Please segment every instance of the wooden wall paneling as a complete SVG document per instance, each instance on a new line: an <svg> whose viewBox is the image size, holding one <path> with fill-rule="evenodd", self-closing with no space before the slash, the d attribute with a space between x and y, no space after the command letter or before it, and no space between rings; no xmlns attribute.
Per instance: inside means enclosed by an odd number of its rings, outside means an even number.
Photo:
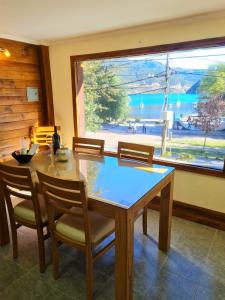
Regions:
<svg viewBox="0 0 225 300"><path fill-rule="evenodd" d="M24 113L29 112L40 111L40 105L39 107L38 103L33 103L28 104L24 104L6 105L0 105L0 114L15 113Z"/></svg>
<svg viewBox="0 0 225 300"><path fill-rule="evenodd" d="M7 105L22 104L25 102L25 103L27 102L25 97L20 96L16 97L10 96L0 96L0 106L3 105Z"/></svg>
<svg viewBox="0 0 225 300"><path fill-rule="evenodd" d="M27 127L22 128L8 131L0 131L0 143L5 140L10 139L8 140L15 138L20 138L22 136L28 136L30 131L31 130Z"/></svg>
<svg viewBox="0 0 225 300"><path fill-rule="evenodd" d="M38 119L39 115L38 110L37 112L21 113L16 113L2 114L0 118L0 124L3 123L8 123L16 121L29 120Z"/></svg>
<svg viewBox="0 0 225 300"><path fill-rule="evenodd" d="M39 46L5 39L0 39L0 46L8 49L12 56L8 58L0 55L0 161L10 158L12 152L20 147L20 141L21 137L30 135L30 130L31 126L48 124L48 117L44 113L44 106L48 100L45 95L44 83L42 75L43 63L40 59L40 51ZM26 87L34 87L38 88L39 97L39 101L33 102L28 102Z"/></svg>
<svg viewBox="0 0 225 300"><path fill-rule="evenodd" d="M40 88L41 88L41 82L37 80L20 80L4 79L0 79L0 88L23 88L23 89L30 86L30 87L33 86Z"/></svg>
<svg viewBox="0 0 225 300"><path fill-rule="evenodd" d="M8 134L11 134L11 130L12 131L23 128L28 128L28 129L32 126L39 124L40 124L41 121L37 119L33 120L26 120L19 122L14 122L4 123L0 124L0 132L4 132Z"/></svg>
<svg viewBox="0 0 225 300"><path fill-rule="evenodd" d="M39 58L37 55L37 46L30 44L0 38L0 43L1 47L3 47L7 48L10 52L11 53L10 62L14 62L13 63L17 62L25 64L39 65ZM2 56L1 61L9 61L7 58L3 57Z"/></svg>
<svg viewBox="0 0 225 300"><path fill-rule="evenodd" d="M39 46L0 38L0 47L6 48L11 52L11 57L7 58L1 55L0 58L0 161L4 161L11 158L11 153L20 147L20 139L25 136L29 136L31 126L47 124L51 124L54 117L53 106L51 92L51 81L45 82L48 78L48 76L43 77L43 67L46 74L50 74L50 67L49 60L46 59L47 47L42 54L45 55L40 58L40 51ZM6 245L9 241L8 227L7 223L1 221L6 219L6 212L0 187L0 230L0 245ZM28 102L26 88L28 87L34 87L38 88L39 96L39 101L35 102ZM48 107L48 114L43 113L47 105L50 105L50 110Z"/></svg>
<svg viewBox="0 0 225 300"><path fill-rule="evenodd" d="M40 80L40 76L39 72L30 72L23 70L23 66L21 65L18 69L17 71L13 69L11 71L10 65L9 67L5 67L1 66L0 73L0 78L3 79L23 80ZM9 57L8 59L10 59ZM37 69L38 71L38 68Z"/></svg>

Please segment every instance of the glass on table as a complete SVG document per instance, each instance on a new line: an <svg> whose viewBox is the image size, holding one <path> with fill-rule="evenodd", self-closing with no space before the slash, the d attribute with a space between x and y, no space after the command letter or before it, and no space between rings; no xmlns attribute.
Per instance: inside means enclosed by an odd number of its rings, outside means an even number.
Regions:
<svg viewBox="0 0 225 300"><path fill-rule="evenodd" d="M51 160L51 164L55 165L54 164L54 151L53 146L52 135L47 135L46 138L46 144L49 148L50 149L50 153L47 155L49 156Z"/></svg>

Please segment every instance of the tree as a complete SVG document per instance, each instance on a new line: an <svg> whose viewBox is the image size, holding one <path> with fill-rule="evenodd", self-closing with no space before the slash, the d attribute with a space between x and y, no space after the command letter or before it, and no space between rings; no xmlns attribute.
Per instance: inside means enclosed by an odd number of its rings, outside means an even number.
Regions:
<svg viewBox="0 0 225 300"><path fill-rule="evenodd" d="M221 121L221 117L225 115L225 65L222 63L218 63L211 66L208 70L205 77L202 80L200 84L199 91L201 95L201 100L198 102L197 109L199 117L199 122L202 129L205 133L205 136L203 148L204 150L206 143L206 139L209 133L217 129L220 125Z"/></svg>
<svg viewBox="0 0 225 300"><path fill-rule="evenodd" d="M88 130L94 131L98 129L102 123L106 122L115 121L126 118L128 111L128 98L125 90L122 86L116 71L113 66L104 64L104 62L99 60L100 61L91 61L83 63L84 75L85 108L86 128Z"/></svg>
<svg viewBox="0 0 225 300"><path fill-rule="evenodd" d="M210 97L207 101L203 100L198 102L197 109L199 117L199 122L202 129L205 133L205 136L203 148L204 150L206 143L206 139L209 133L215 130L220 126L221 122L221 118L225 113L225 97L222 95L217 95L213 96L210 96Z"/></svg>
<svg viewBox="0 0 225 300"><path fill-rule="evenodd" d="M211 96L220 95L225 93L225 64L223 63L216 63L211 66L201 81L199 89L199 92L203 95Z"/></svg>
<svg viewBox="0 0 225 300"><path fill-rule="evenodd" d="M90 62L86 62L82 64L82 66L84 70L84 90L85 116L85 121L86 129L89 130L93 131L97 130L102 122L102 119L98 116L96 112L101 108L96 99L98 99L98 95L97 90L98 87L97 82L97 75L96 75L100 70L100 66L96 63L98 62L88 63Z"/></svg>

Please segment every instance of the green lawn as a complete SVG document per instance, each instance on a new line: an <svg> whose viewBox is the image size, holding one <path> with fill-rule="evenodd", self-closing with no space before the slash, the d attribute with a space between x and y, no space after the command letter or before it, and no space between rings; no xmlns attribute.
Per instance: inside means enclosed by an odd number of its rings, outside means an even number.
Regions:
<svg viewBox="0 0 225 300"><path fill-rule="evenodd" d="M188 159L194 159L197 157L199 157L211 159L216 159L223 160L225 155L224 152L218 151L203 151L199 149L189 149L181 148L183 149L177 148L171 148L171 152L178 155L178 158Z"/></svg>
<svg viewBox="0 0 225 300"><path fill-rule="evenodd" d="M204 143L204 138L198 138L192 137L194 138L187 139L177 138L173 138L169 143L168 141L168 145L174 146L174 144L176 144L188 146L198 146L203 147ZM224 148L225 150L225 139L217 139L207 138L206 143L206 147L215 148Z"/></svg>
<svg viewBox="0 0 225 300"><path fill-rule="evenodd" d="M225 152L220 150L220 149L212 151L213 150L207 150L203 151L201 148L193 149L188 148L188 145L181 147L173 145L169 146L168 144L167 149L167 151L164 156L165 157L172 157L179 160L186 160L184 161L190 160L194 160L197 158L204 158L208 159L215 160L215 159L223 161L225 156ZM159 147L155 147L159 149L161 148Z"/></svg>

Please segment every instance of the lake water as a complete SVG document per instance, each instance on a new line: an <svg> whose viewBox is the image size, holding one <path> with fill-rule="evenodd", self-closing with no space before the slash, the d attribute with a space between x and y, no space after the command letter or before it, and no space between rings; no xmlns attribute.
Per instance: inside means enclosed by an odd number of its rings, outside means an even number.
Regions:
<svg viewBox="0 0 225 300"><path fill-rule="evenodd" d="M164 105L164 94L140 94L136 95L129 95L129 106L130 108L129 117L133 118L148 119L157 119L161 118L163 103ZM175 114L180 116L183 115L191 115L197 112L195 108L197 103L199 99L197 94L169 94L168 109L174 111Z"/></svg>

